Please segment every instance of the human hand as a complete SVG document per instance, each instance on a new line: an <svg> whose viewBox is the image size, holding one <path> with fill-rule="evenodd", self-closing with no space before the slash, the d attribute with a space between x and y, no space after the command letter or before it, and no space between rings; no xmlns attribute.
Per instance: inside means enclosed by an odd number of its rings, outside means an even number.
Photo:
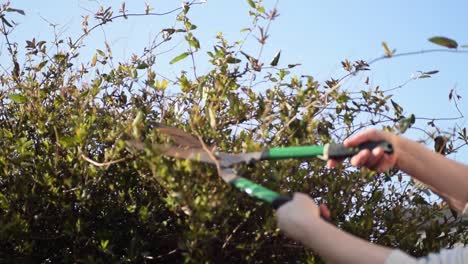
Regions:
<svg viewBox="0 0 468 264"><path fill-rule="evenodd" d="M315 226L323 222L323 218L328 219L330 218L330 212L326 206L324 205L317 206L310 196L302 193L295 193L292 200L279 207L277 211L277 221L278 227L290 237L296 240L304 242L310 237L308 231Z"/></svg>
<svg viewBox="0 0 468 264"><path fill-rule="evenodd" d="M359 153L352 157L350 161L353 166L361 167L365 167L381 172L386 171L395 166L398 158L397 147L395 147L396 139L397 136L389 132L373 129L368 129L356 135L345 140L343 143L346 147L353 147L357 146L362 143L370 141L386 141L393 145L394 149L394 153L390 155L385 153L383 149L379 147L375 148L371 151L366 149L360 151ZM340 161L336 160L327 160L327 166L332 168L337 166Z"/></svg>

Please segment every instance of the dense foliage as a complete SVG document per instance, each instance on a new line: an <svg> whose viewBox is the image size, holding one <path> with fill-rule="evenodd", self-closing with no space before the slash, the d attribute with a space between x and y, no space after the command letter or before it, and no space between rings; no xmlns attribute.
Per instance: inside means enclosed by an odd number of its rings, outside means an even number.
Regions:
<svg viewBox="0 0 468 264"><path fill-rule="evenodd" d="M282 63L279 52L271 61L264 62L242 50L242 42L228 42L220 33L213 44L203 47L209 58L210 70L202 75L195 71L195 63L172 80L159 75L155 66L155 46L172 46L175 39L186 39L187 51L173 56L169 64L198 59L195 55L202 50L196 36L196 26L189 20L190 3L166 15L174 15L177 22L174 27L162 28L153 47L147 47L141 56L135 55L128 61L112 62L112 47L98 51L89 62L78 54L88 36L97 27L121 18L132 18L123 5L116 16L112 8L103 8L97 12L93 21L83 20L84 35L68 40L28 40L25 46L7 37L16 26L10 19L25 14L7 4L2 5L0 14L11 63L0 76L0 261L45 263L66 262L87 263L228 262L318 262L313 252L286 238L276 229L274 213L270 206L254 200L224 184L212 166L162 157L152 143L170 141L153 128L159 123L180 128L197 136L220 150L235 153L258 150L266 146L318 144L342 140L365 126L374 125L402 133L413 125L418 116L405 114L403 107L393 101L391 92L363 82L360 92L352 93L340 87L346 80L371 67L364 61L343 61L344 77L321 84L311 76L294 76L295 64ZM347 163L337 169L327 169L321 160L288 160L263 163L241 169L246 177L282 193L305 192L330 206L334 225L375 243L399 248L417 256L459 242L467 242L466 227L451 219L437 218L447 207L439 201L428 204L426 190L417 188L398 170L380 174L352 169ZM247 29L248 36L257 37L260 50L268 38L268 26L278 14L274 6L269 10L260 2L248 1L253 26ZM466 131L460 128L458 138L451 139L447 150L456 151L455 142L466 143ZM139 139L147 144L145 151L137 151L125 143L130 139ZM155 15L149 6L141 15ZM395 55L384 45L387 59ZM437 72L427 72L418 77L426 78Z"/></svg>

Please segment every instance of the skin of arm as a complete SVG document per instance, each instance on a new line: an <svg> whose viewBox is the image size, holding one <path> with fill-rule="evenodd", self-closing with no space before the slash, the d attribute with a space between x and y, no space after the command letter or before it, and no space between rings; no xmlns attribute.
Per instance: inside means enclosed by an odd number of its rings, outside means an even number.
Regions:
<svg viewBox="0 0 468 264"><path fill-rule="evenodd" d="M391 155L385 154L382 148L377 148L371 151L365 149L350 159L353 166L363 166L380 171L385 171L395 166L429 186L436 192L447 200L457 211L462 211L468 201L468 166L462 164L446 158L440 154L432 152L420 144L388 132L369 129L344 141L346 147L353 147L367 141L374 141L385 140L392 144L395 152ZM320 216L321 209L305 194L295 193L293 200L280 207L277 211L278 227L290 237L301 242L306 246L314 250L328 262L333 263L384 263L393 250L389 248L376 245L342 231L323 220ZM339 161L329 159L328 166L335 167ZM412 259L408 256L408 261L417 261Z"/></svg>
<svg viewBox="0 0 468 264"><path fill-rule="evenodd" d="M278 227L290 237L302 243L316 252L329 263L384 263L385 260L392 251L392 249L376 245L342 231L325 221L320 217L319 208L311 199L307 194L295 193L293 200L280 207L277 212Z"/></svg>
<svg viewBox="0 0 468 264"><path fill-rule="evenodd" d="M372 129L368 129L344 141L344 145L350 147L355 146L367 141L372 141L385 140L392 144L394 148L394 154L390 155L385 154L381 148L377 148L372 151L364 150L354 156L351 160L351 164L355 166L363 166L380 171L384 171L395 166L415 178L429 186L435 192L447 200L452 207L461 213L468 202L468 166L447 158L441 154L431 151L421 144L396 135L389 132ZM329 161L328 165L332 167L336 165L337 161Z"/></svg>

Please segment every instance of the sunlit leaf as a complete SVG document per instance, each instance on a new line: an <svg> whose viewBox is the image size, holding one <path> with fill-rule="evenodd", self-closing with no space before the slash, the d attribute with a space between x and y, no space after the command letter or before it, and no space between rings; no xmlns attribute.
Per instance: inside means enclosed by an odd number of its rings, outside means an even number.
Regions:
<svg viewBox="0 0 468 264"><path fill-rule="evenodd" d="M403 118L399 121L399 129L401 133L405 133L409 127L410 128L415 122L415 116L416 115L412 114L409 116L411 117Z"/></svg>
<svg viewBox="0 0 468 264"><path fill-rule="evenodd" d="M41 62L41 64L40 62L36 68L37 71L40 71L48 62L49 61L45 60Z"/></svg>
<svg viewBox="0 0 468 264"><path fill-rule="evenodd" d="M210 126L214 129L216 129L216 117L214 112L212 108L210 106L208 109L209 114Z"/></svg>
<svg viewBox="0 0 468 264"><path fill-rule="evenodd" d="M429 38L429 41L435 44L449 48L450 48L454 49L458 47L458 43L454 40L449 38L437 36L438 37L435 37Z"/></svg>
<svg viewBox="0 0 468 264"><path fill-rule="evenodd" d="M94 54L94 55L91 61L91 66L94 67L96 65L97 61L97 54Z"/></svg>
<svg viewBox="0 0 468 264"><path fill-rule="evenodd" d="M105 57L106 56L104 52L101 50L98 49L96 50L97 52L100 56Z"/></svg>
<svg viewBox="0 0 468 264"><path fill-rule="evenodd" d="M390 50L386 42L382 42L382 44L385 54L386 57L392 57L394 55L395 51L396 50Z"/></svg>
<svg viewBox="0 0 468 264"><path fill-rule="evenodd" d="M7 96L13 101L13 102L21 104L22 103L28 102L27 101L27 97L21 94L11 94Z"/></svg>
<svg viewBox="0 0 468 264"><path fill-rule="evenodd" d="M168 63L173 64L184 59L185 58L190 55L188 52L185 52L181 54L172 59L172 60Z"/></svg>
<svg viewBox="0 0 468 264"><path fill-rule="evenodd" d="M189 45L197 49L201 48L200 47L200 44L198 40L198 38L197 40L194 36L190 41L189 39Z"/></svg>

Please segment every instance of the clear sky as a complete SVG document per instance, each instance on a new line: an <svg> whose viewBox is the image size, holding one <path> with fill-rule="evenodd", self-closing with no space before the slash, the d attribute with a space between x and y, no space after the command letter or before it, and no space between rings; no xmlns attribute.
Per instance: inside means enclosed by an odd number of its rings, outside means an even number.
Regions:
<svg viewBox="0 0 468 264"><path fill-rule="evenodd" d="M426 40L434 36L445 36L457 40L460 45L468 44L468 37L466 33L468 1L424 1L420 0L372 1L336 1L284 0L279 2L278 8L280 15L271 25L270 36L262 58L269 61L278 50L282 50L281 62L303 64L295 73L311 75L322 81L331 77L338 78L344 75L340 62L344 59L354 60L359 59L369 60L383 55L381 41L386 41L391 49L396 48L398 52L418 51L438 47ZM468 105L465 101L468 96L468 54L432 53L381 61L371 66L372 71L365 73L371 75L371 82L387 90L404 82L418 71L440 70L433 78L416 80L396 92L397 101L404 107L406 115L413 113L418 117L458 117L458 113L448 98L449 91L455 87L462 99L458 106L463 113L468 113ZM40 1L18 0L12 2L12 7L26 10L26 17L15 16L20 24L12 38L23 47L26 39L50 40L54 32L45 20L56 24L61 36L77 36L81 31L82 15L90 15L90 25L95 25L91 15L102 5L111 5L117 12L122 1L48 0ZM112 48L115 59L128 60L132 53L141 54L143 49L161 29L173 26L174 14L163 17L142 17L116 21L92 33L85 42L87 46L81 54L90 60L96 48L103 49L102 39L106 38ZM249 26L248 5L246 1L218 0L208 0L205 4L194 6L189 16L198 27L194 34L200 39L202 49L201 54L211 49L216 33L222 31L229 41L239 40L243 36L240 30ZM129 12L143 12L145 3L149 3L157 12L164 12L180 6L180 1L147 1L133 0L126 3ZM169 67L165 62L163 70L176 77L180 66ZM258 51L252 40L244 48L255 55ZM348 83L358 89L363 81L357 76ZM468 157L468 151L464 151L451 157L462 160ZM6 52L4 41L0 41L2 48L1 62L5 60ZM197 65L200 73L208 70L208 65ZM466 117L457 121L460 126L466 126ZM427 120L417 122L418 127L425 128ZM416 138L419 134L410 131L407 136ZM276 1L263 1L268 8ZM445 123L439 122L443 126L453 125L453 120ZM182 50L186 47L182 44L176 48ZM171 52L169 60L177 53Z"/></svg>

